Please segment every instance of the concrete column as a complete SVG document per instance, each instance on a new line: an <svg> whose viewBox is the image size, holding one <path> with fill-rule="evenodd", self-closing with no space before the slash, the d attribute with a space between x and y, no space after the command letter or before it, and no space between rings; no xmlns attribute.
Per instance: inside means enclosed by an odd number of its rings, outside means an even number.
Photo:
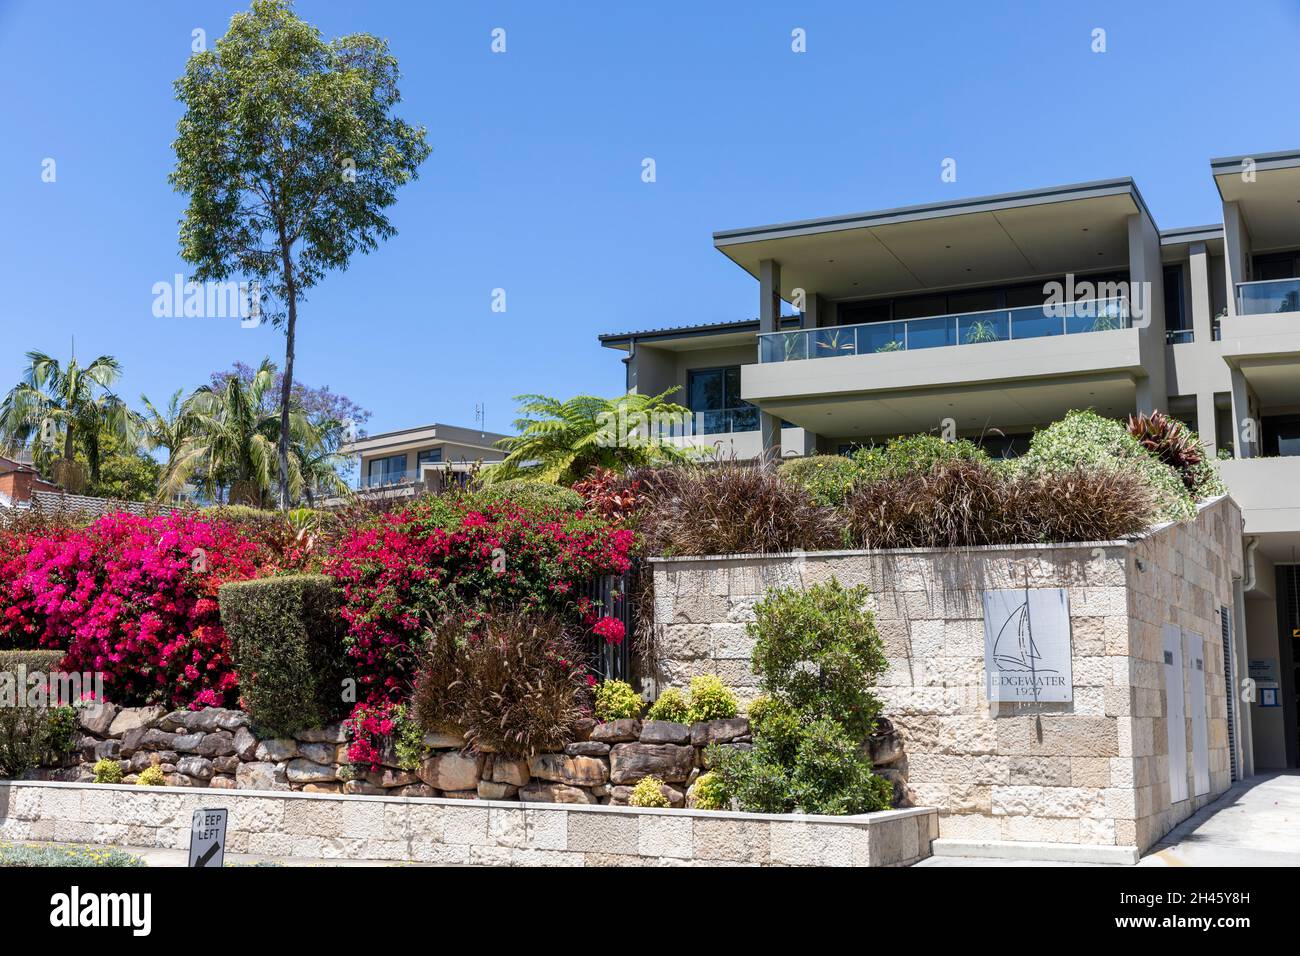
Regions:
<svg viewBox="0 0 1300 956"><path fill-rule="evenodd" d="M820 328L823 323L821 318L822 308L821 297L815 293L806 293L805 308L801 315L801 328L808 329Z"/></svg>
<svg viewBox="0 0 1300 956"><path fill-rule="evenodd" d="M1189 277L1190 281L1192 322L1195 342L1208 344L1212 339L1212 324L1208 262L1208 252L1204 243L1194 243L1189 250Z"/></svg>
<svg viewBox="0 0 1300 956"><path fill-rule="evenodd" d="M1231 376L1232 411L1234 426L1235 458L1253 458L1260 454L1259 422L1254 418L1251 407L1249 387L1240 369L1233 367L1230 372Z"/></svg>
<svg viewBox="0 0 1300 956"><path fill-rule="evenodd" d="M1154 411L1165 411L1167 406L1165 325L1163 291L1163 273L1158 232L1145 214L1140 212L1128 216L1128 243L1130 298L1139 297L1144 314L1133 317L1138 333L1139 357L1146 375L1137 381L1136 405L1139 412L1149 414Z"/></svg>
<svg viewBox="0 0 1300 956"><path fill-rule="evenodd" d="M779 331L781 308L781 279L780 264L775 260L768 259L760 261L760 302L759 313L760 333ZM780 420L760 408L760 436L764 456L773 460L779 459L781 452Z"/></svg>
<svg viewBox="0 0 1300 956"><path fill-rule="evenodd" d="M1224 202L1224 230L1227 312L1228 316L1237 316L1237 306L1236 283L1249 281L1249 269L1250 239L1237 202Z"/></svg>
<svg viewBox="0 0 1300 956"><path fill-rule="evenodd" d="M1219 439L1216 428L1217 416L1214 390L1203 390L1197 392L1197 431L1211 460L1216 457L1219 445Z"/></svg>

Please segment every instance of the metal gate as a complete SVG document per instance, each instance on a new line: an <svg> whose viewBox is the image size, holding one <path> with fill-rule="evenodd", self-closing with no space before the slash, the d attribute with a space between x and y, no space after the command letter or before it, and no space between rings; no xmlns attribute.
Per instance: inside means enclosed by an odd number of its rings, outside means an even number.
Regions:
<svg viewBox="0 0 1300 956"><path fill-rule="evenodd" d="M589 655L591 668L603 679L629 680L631 672L630 646L635 629L634 609L630 594L630 587L635 571L635 566L622 575L605 575L589 581L584 589L585 596L592 601L598 614L615 618L621 621L624 626L624 639L618 644L610 644L595 635L590 637Z"/></svg>
<svg viewBox="0 0 1300 956"><path fill-rule="evenodd" d="M1230 764L1230 781L1238 781L1236 712L1232 663L1232 628L1228 606L1221 606L1220 611L1223 649L1223 662L1226 694L1228 741Z"/></svg>

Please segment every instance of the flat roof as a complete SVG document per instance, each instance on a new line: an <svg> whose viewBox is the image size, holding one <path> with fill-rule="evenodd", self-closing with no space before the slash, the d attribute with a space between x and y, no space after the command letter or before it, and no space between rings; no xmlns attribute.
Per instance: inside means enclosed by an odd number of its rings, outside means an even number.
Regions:
<svg viewBox="0 0 1300 956"><path fill-rule="evenodd" d="M715 247L720 247L737 243L917 221L991 211L1128 193L1147 216L1152 217L1132 177L1119 178L975 197L858 213L799 220L782 223L717 231L713 233Z"/></svg>

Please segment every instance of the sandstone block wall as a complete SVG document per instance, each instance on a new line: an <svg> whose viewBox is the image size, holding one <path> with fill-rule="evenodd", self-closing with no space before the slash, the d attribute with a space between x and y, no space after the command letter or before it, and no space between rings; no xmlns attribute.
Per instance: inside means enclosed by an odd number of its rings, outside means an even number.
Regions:
<svg viewBox="0 0 1300 956"><path fill-rule="evenodd" d="M914 804L939 809L941 836L961 839L1034 841L1146 847L1229 785L1225 688L1218 608L1233 605L1232 576L1241 574L1240 510L1226 497L1204 507L1195 522L1161 528L1136 541L1056 546L1009 546L938 551L826 552L778 556L654 559L656 689L685 686L696 673L717 674L746 699L759 693L750 665L751 641L746 632L755 604L769 588L812 585L835 577L845 584L867 584L889 662L878 688L885 712L904 739L907 781ZM1072 702L1019 705L985 700L982 590L1023 587L1068 589L1074 690ZM1204 638L1205 672L1194 672L1184 660L1184 685L1205 680L1209 724L1210 792L1187 799L1170 806L1161 626L1174 623ZM1187 766L1190 778L1192 735L1189 725Z"/></svg>
<svg viewBox="0 0 1300 956"><path fill-rule="evenodd" d="M184 848L189 846L191 818L195 809L228 808L227 851L312 859L360 859L456 865L702 865L885 866L909 864L928 855L939 826L933 810L898 810L853 817L805 816L523 803L516 801L463 801L433 798L187 789L15 781L0 783L0 839L104 843L122 846Z"/></svg>

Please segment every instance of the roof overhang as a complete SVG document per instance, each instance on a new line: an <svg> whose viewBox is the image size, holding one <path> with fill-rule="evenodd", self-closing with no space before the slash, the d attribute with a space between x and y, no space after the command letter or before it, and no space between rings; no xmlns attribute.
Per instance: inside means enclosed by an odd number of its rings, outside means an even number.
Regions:
<svg viewBox="0 0 1300 956"><path fill-rule="evenodd" d="M1252 252L1292 248L1300 244L1300 151L1288 151L1229 157L1211 160L1212 173L1223 202L1237 202L1249 232Z"/></svg>
<svg viewBox="0 0 1300 956"><path fill-rule="evenodd" d="M343 454L372 455L382 453L399 453L404 451L419 450L444 444L455 444L501 455L494 442L509 436L497 433L478 432L453 426L435 424L377 434L344 444L340 450Z"/></svg>
<svg viewBox="0 0 1300 956"><path fill-rule="evenodd" d="M1126 178L857 214L722 231L714 234L714 246L756 278L762 261L769 258L781 264L781 295L788 299L795 288L837 299L944 289L1000 281L1128 267L1128 218L1137 212L1152 219L1133 181Z"/></svg>

